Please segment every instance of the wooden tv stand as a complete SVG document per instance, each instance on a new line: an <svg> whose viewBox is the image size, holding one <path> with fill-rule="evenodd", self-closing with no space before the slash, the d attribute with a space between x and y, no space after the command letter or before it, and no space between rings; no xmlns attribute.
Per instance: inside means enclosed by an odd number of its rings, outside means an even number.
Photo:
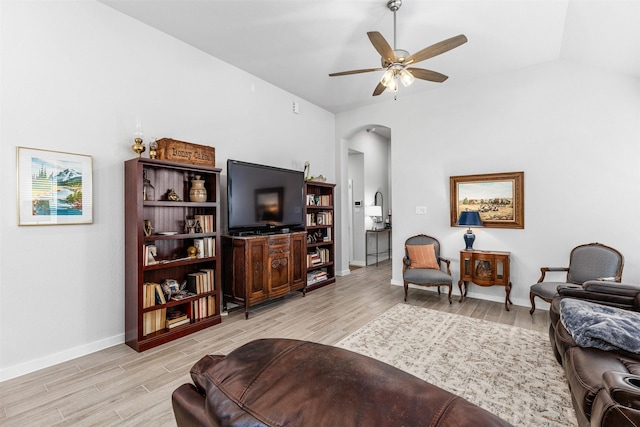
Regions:
<svg viewBox="0 0 640 427"><path fill-rule="evenodd" d="M306 283L306 231L289 233L247 236L222 236L223 270L223 304L226 311L228 301L245 306L245 318L249 317L249 308L258 304L281 297L295 290L304 290Z"/></svg>

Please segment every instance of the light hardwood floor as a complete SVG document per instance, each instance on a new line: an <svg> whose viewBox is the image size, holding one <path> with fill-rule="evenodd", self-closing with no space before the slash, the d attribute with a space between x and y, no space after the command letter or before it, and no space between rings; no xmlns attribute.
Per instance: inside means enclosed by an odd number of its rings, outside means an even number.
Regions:
<svg viewBox="0 0 640 427"><path fill-rule="evenodd" d="M170 399L172 391L185 382L191 382L188 373L191 366L205 354L225 354L242 344L257 338L280 337L309 340L327 344L334 344L391 307L403 301L403 287L390 285L391 272L390 261L378 265L355 269L350 275L338 278L335 284L310 292L304 297L297 292L278 301L254 308L246 321L242 310L233 312L218 325L145 352L137 353L124 344L116 346L42 370L0 383L0 424L4 426L95 425L137 426L142 425L175 426ZM426 290L409 289L408 304L545 332L549 326L548 311L538 310L530 317L527 307L512 306L511 311L504 311L504 304L468 298L462 305L455 297L452 305L448 304L446 295Z"/></svg>

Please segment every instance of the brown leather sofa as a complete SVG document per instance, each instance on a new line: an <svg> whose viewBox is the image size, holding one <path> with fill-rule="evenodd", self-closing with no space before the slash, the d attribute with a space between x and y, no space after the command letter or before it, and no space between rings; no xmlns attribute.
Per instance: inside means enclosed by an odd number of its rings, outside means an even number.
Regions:
<svg viewBox="0 0 640 427"><path fill-rule="evenodd" d="M421 426L459 427L470 426L506 426L510 424L476 405L387 364L347 350L310 342L285 339L262 339L243 345L226 356L205 356L190 370L194 384L184 384L174 391L172 398L173 408L178 426L342 426L412 427Z"/></svg>
<svg viewBox="0 0 640 427"><path fill-rule="evenodd" d="M606 351L591 347L580 347L576 342L560 320L561 302L562 298L574 298L634 311L640 311L640 286L636 285L597 281L589 281L580 286L567 285L558 287L558 296L553 299L550 310L551 323L549 333L550 339L556 358L563 366L571 393L572 401L580 426L605 427L640 426L640 354L630 353L622 350L616 351Z"/></svg>

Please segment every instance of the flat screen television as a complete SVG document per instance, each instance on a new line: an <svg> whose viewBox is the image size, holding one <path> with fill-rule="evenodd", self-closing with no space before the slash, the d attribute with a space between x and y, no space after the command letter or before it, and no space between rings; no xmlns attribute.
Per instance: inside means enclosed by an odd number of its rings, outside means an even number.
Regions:
<svg viewBox="0 0 640 427"><path fill-rule="evenodd" d="M233 234L275 232L285 229L294 229L304 227L304 172L233 160L229 159L227 163L227 197L228 231Z"/></svg>

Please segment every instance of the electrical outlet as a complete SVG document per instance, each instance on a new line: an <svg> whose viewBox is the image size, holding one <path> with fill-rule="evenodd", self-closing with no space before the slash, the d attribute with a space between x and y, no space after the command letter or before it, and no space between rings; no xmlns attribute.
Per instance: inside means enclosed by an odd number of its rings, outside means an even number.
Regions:
<svg viewBox="0 0 640 427"><path fill-rule="evenodd" d="M422 215L427 214L427 207L425 206L416 206L415 212L417 213L415 214L420 214Z"/></svg>

